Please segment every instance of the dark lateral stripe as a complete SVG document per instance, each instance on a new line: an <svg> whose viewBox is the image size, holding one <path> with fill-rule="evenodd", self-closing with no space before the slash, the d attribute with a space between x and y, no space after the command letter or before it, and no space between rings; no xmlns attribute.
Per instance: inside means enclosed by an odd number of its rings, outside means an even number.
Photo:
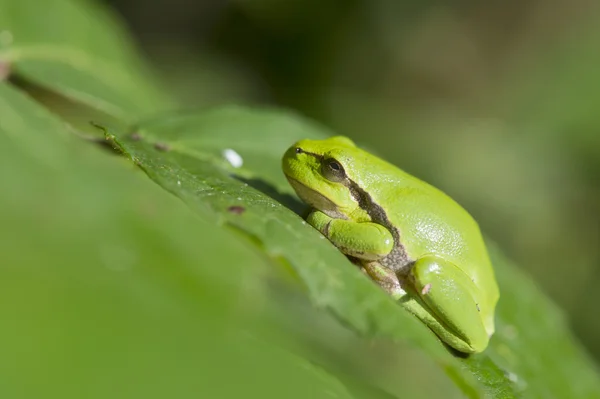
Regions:
<svg viewBox="0 0 600 399"><path fill-rule="evenodd" d="M360 208L367 213L373 222L381 224L393 231L393 227L382 207L375 203L369 194L365 191L357 184L352 180L347 177L344 182L346 187L350 190L351 195L357 200Z"/></svg>
<svg viewBox="0 0 600 399"><path fill-rule="evenodd" d="M405 266L410 260L406 251L400 240L400 232L389 220L386 213L380 205L374 202L371 196L354 182L350 179L346 178L346 186L357 201L360 208L368 214L372 222L383 225L390 231L394 240L394 250L380 262L385 266L397 271Z"/></svg>

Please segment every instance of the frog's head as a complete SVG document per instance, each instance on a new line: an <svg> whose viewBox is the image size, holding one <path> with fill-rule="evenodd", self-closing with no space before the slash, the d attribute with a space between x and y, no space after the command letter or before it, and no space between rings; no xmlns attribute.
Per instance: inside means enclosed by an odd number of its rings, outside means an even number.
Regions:
<svg viewBox="0 0 600 399"><path fill-rule="evenodd" d="M359 208L358 202L352 194L351 185L348 173L354 169L356 157L361 152L351 140L342 136L337 136L322 140L301 140L288 149L284 155L282 161L283 172L298 195L302 200L314 208L334 218L349 219L351 214Z"/></svg>

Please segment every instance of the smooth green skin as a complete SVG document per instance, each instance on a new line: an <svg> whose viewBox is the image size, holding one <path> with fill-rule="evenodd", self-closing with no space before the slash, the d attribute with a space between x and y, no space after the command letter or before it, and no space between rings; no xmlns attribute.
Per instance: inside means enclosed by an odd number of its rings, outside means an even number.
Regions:
<svg viewBox="0 0 600 399"><path fill-rule="evenodd" d="M283 156L282 165L286 177L301 199L314 208L306 220L362 268L369 276L430 328L447 344L459 351L467 353L481 352L485 349L494 330L494 310L499 297L498 287L487 251L477 223L458 203L436 188L408 174L391 164L359 148L349 138L338 136L322 140L302 140L294 144ZM333 159L343 170L335 170L330 166Z"/></svg>

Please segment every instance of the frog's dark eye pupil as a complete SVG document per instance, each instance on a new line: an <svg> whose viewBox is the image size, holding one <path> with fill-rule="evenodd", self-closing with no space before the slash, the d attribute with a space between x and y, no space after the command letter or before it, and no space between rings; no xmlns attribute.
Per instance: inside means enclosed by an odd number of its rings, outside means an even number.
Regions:
<svg viewBox="0 0 600 399"><path fill-rule="evenodd" d="M297 147L295 150L296 153L299 154L303 152L301 148Z"/></svg>
<svg viewBox="0 0 600 399"><path fill-rule="evenodd" d="M322 173L326 179L335 182L342 182L345 178L345 172L343 166L339 162L334 159L330 158L331 159L325 159L322 164L321 169Z"/></svg>

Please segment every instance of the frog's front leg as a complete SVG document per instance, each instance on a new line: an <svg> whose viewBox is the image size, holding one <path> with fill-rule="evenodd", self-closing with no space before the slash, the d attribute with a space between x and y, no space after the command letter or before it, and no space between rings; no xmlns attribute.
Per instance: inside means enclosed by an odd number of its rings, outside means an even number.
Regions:
<svg viewBox="0 0 600 399"><path fill-rule="evenodd" d="M481 296L475 282L454 264L434 256L426 256L416 261L408 277L414 290L414 300L407 300L403 305L418 317L446 342L456 349L468 353L480 352L487 346L489 339L483 320L480 305L477 301Z"/></svg>
<svg viewBox="0 0 600 399"><path fill-rule="evenodd" d="M308 222L317 229L345 254L357 258L364 271L381 287L395 298L399 298L407 294L400 285L398 278L393 271L380 265L377 261L387 255L393 248L394 241L390 231L381 225L369 222L356 222L340 219L334 219L319 211L313 211L308 218Z"/></svg>
<svg viewBox="0 0 600 399"><path fill-rule="evenodd" d="M332 218L320 211L314 211L307 218L308 223L317 229L335 245L342 252L347 255L366 260L372 261L380 259L392 251L394 244L394 240L390 231L380 224L369 222L356 222L349 220Z"/></svg>

